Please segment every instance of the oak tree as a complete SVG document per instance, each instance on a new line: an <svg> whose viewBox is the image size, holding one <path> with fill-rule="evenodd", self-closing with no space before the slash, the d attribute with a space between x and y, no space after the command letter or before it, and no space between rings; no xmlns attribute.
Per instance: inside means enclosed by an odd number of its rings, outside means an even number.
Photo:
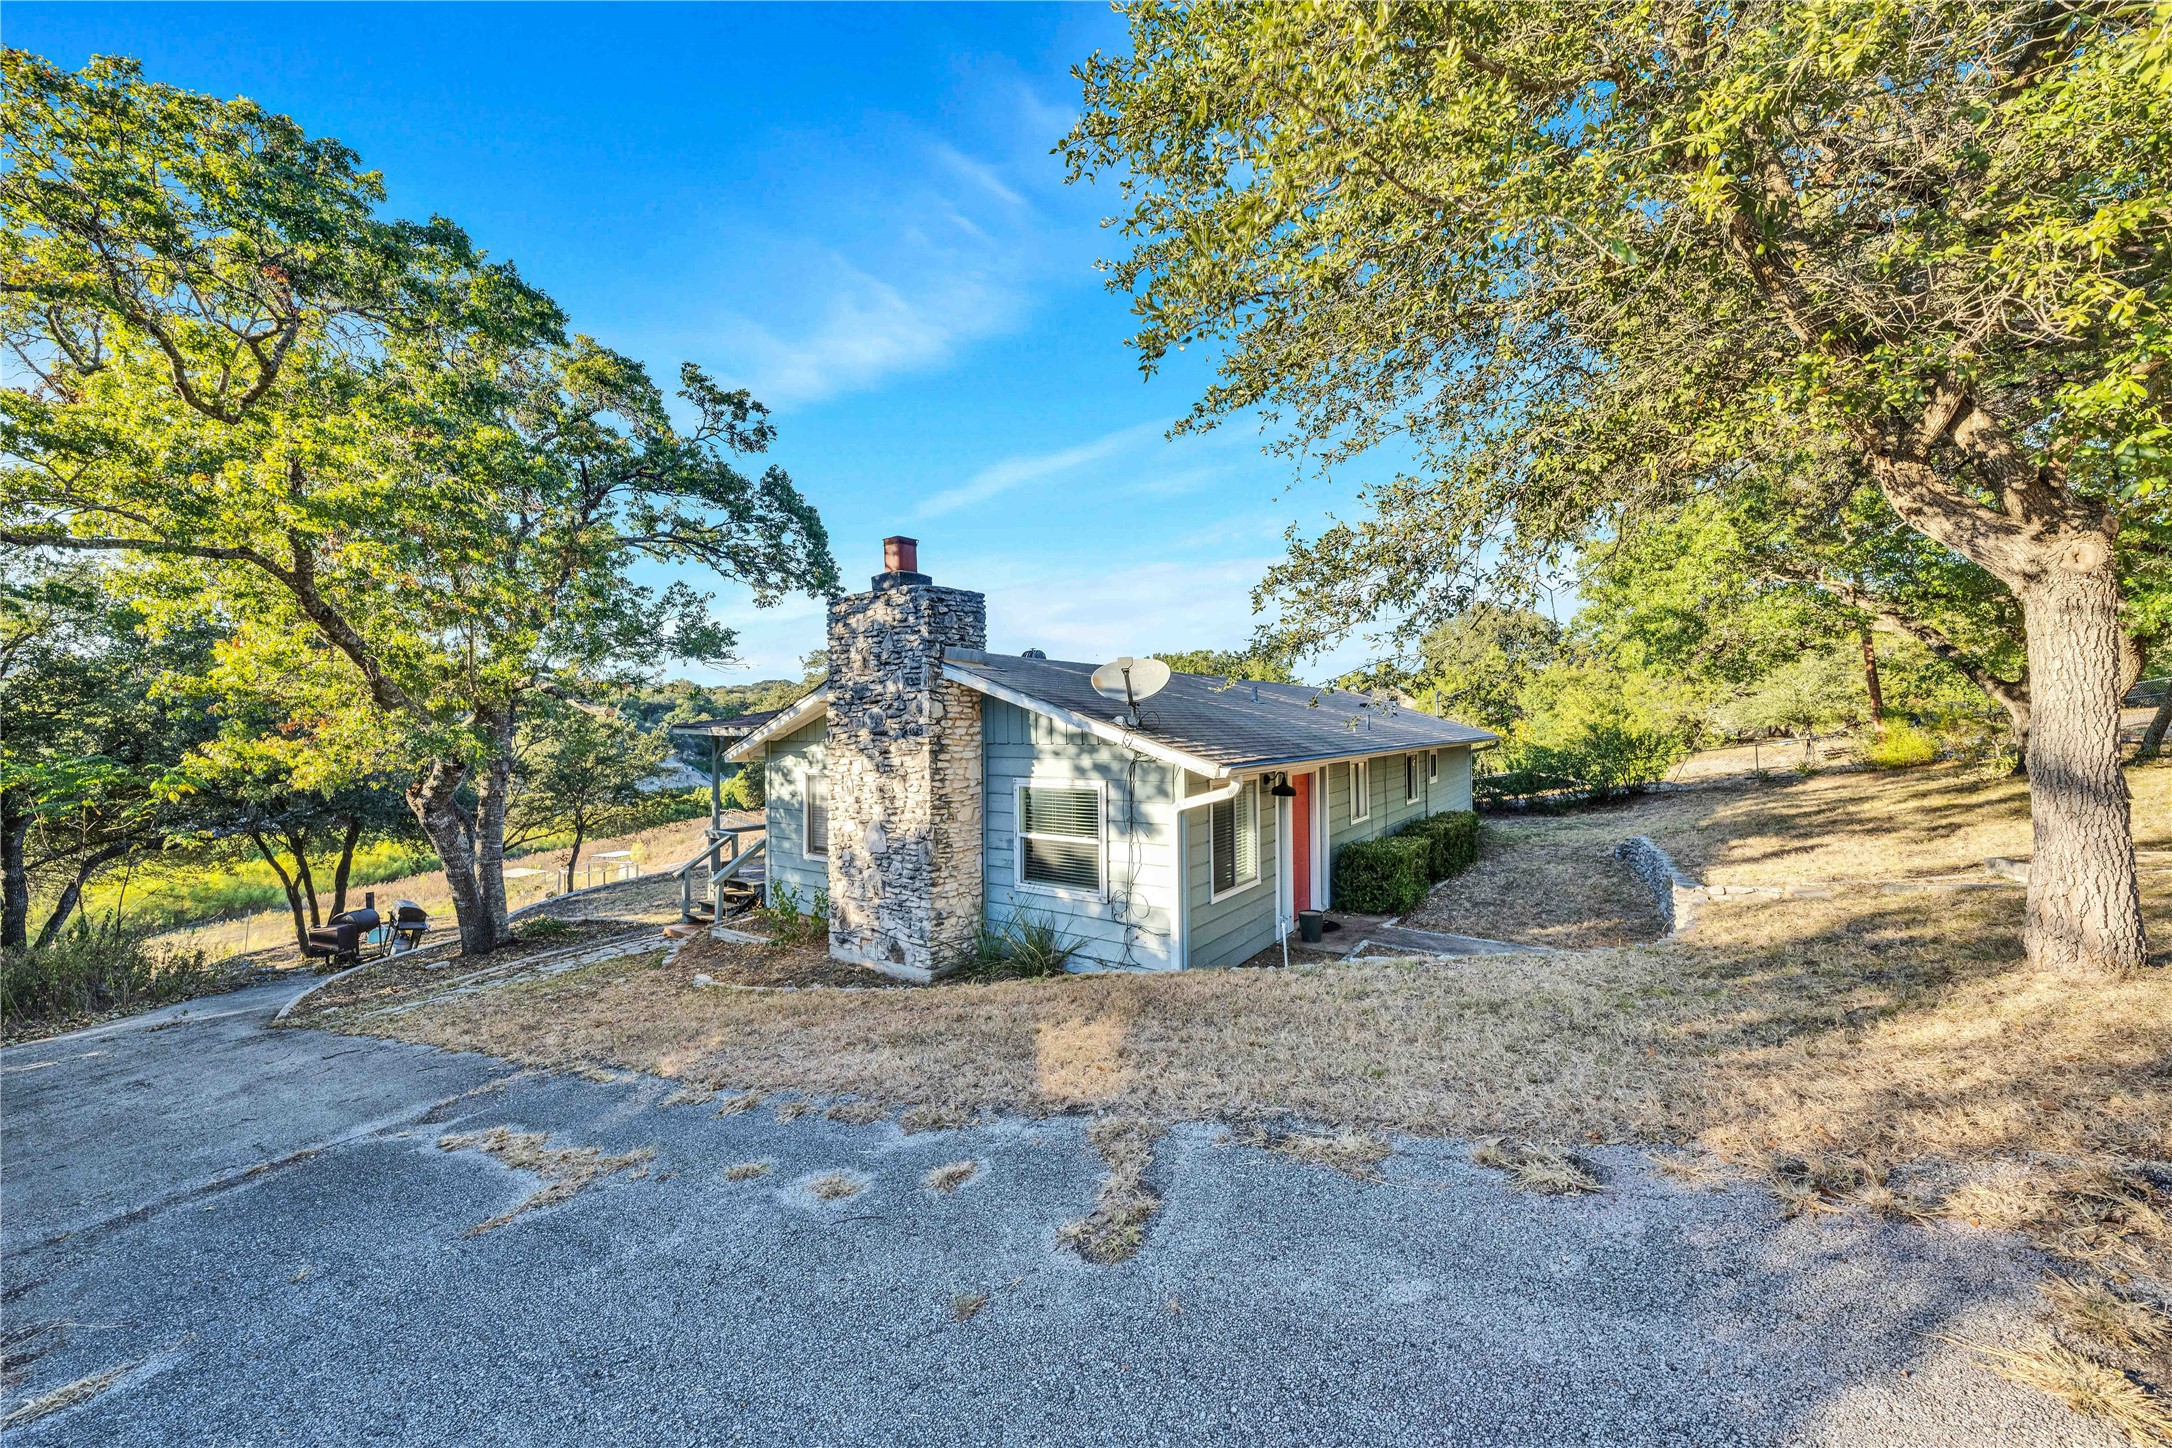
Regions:
<svg viewBox="0 0 2172 1448"><path fill-rule="evenodd" d="M1981 567L2017 600L2027 640L2034 845L2026 944L2039 967L2075 973L2135 968L2146 958L2118 736L2123 649L2119 550L2130 520L2167 509L2167 283L2172 281L2172 16L2152 6L2009 3L1674 4L1491 0L1455 5L1190 6L1134 0L1128 52L1084 65L1085 113L1065 144L1075 173L1120 176L1132 252L1114 264L1112 284L1133 294L1144 366L1200 340L1223 343L1219 374L1185 425L1259 409L1294 453L1327 467L1387 443L1414 465L1368 492L1369 515L1293 544L1263 592L1316 638L1392 615L1419 627L1456 607L1477 575L1541 571L1566 548L1640 510L1666 510L1807 447L1847 445L1901 524Z"/></svg>

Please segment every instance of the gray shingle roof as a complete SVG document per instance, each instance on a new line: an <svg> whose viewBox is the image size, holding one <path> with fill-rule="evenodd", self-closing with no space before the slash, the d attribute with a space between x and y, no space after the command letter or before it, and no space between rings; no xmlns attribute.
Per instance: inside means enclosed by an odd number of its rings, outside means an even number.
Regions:
<svg viewBox="0 0 2172 1448"><path fill-rule="evenodd" d="M1363 695L1324 687L1228 681L1218 676L1173 674L1167 688L1140 704L1138 734L1229 770L1266 768L1377 753L1498 742L1495 734L1401 706L1376 703ZM1089 679L1096 665L949 649L945 662L1021 694L1096 720L1113 721L1122 709L1093 690Z"/></svg>
<svg viewBox="0 0 2172 1448"><path fill-rule="evenodd" d="M774 709L732 716L686 721L670 726L671 733L738 738L752 732L778 715L782 710Z"/></svg>

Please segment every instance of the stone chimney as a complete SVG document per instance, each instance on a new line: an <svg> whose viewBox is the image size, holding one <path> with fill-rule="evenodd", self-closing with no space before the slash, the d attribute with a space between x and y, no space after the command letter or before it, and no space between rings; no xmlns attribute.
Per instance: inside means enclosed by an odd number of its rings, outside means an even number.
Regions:
<svg viewBox="0 0 2172 1448"><path fill-rule="evenodd" d="M978 693L940 677L944 648L985 649L985 598L979 593L937 586L917 568L917 540L894 536L884 540L884 572L873 576L870 592L846 596L830 604L827 636L829 671L826 756L830 801L830 954L910 979L929 979L963 957L974 941L984 903L982 733Z"/></svg>

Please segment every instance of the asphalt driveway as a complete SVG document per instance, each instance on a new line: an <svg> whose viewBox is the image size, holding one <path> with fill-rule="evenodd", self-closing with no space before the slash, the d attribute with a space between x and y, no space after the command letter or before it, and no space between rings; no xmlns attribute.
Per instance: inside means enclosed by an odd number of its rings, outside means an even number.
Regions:
<svg viewBox="0 0 2172 1448"><path fill-rule="evenodd" d="M1182 1126L1164 1140L1150 1180L1165 1202L1137 1259L1091 1267L1055 1245L1055 1229L1090 1205L1102 1168L1076 1121L1016 1122L934 1134L664 1103L670 1082L525 1075L493 1059L268 1025L291 986L272 986L0 1053L0 1243L5 1259L6 1413L87 1379L72 1402L5 1430L11 1445L231 1444L1226 1443L2093 1445L2120 1441L2046 1399L2002 1382L1937 1334L2011 1343L2033 1331L2037 1262L2010 1240L1957 1227L1905 1227L1850 1218L1784 1221L1761 1191L1692 1192L1654 1174L1635 1151L1609 1151L1610 1189L1579 1200L1514 1195L1451 1142L1406 1142L1373 1185ZM529 1197L540 1179L439 1137L501 1125L616 1154L653 1146L654 1161L477 1236L469 1230ZM981 1170L949 1196L921 1185L928 1168L967 1157ZM835 1172L865 1189L823 1201L806 1184ZM730 1181L727 1167L769 1161L768 1175ZM988 1300L960 1321L960 1293Z"/></svg>

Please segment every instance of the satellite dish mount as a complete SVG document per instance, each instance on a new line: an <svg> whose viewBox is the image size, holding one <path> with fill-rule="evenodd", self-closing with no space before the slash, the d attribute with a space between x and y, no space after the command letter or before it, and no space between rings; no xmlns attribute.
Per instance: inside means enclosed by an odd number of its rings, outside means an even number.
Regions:
<svg viewBox="0 0 2172 1448"><path fill-rule="evenodd" d="M1130 727L1139 727L1138 705L1164 688L1172 675L1169 667L1159 659L1124 656L1097 668L1091 677L1091 686L1102 696L1124 705L1125 714L1118 720Z"/></svg>

